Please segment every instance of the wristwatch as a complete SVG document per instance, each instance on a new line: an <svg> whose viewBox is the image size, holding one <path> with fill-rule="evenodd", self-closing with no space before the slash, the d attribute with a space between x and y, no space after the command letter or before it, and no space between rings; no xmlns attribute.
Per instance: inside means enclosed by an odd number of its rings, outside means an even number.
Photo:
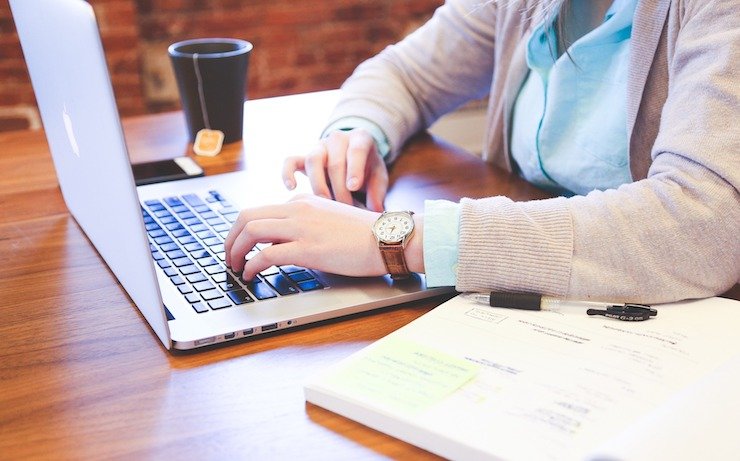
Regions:
<svg viewBox="0 0 740 461"><path fill-rule="evenodd" d="M392 212L384 211L373 225L372 230L376 238L380 252L387 270L393 280L407 279L410 275L405 259L404 252L407 243L413 235L414 228L413 211L394 211Z"/></svg>

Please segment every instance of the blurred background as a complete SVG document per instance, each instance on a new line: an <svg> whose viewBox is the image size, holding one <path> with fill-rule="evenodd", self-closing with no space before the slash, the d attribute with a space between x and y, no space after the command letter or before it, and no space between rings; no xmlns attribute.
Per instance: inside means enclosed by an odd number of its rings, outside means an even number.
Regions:
<svg viewBox="0 0 740 461"><path fill-rule="evenodd" d="M89 0L97 16L119 110L123 117L180 109L178 93L166 49L171 43L191 38L220 36L245 39L255 44L250 60L247 90L251 99L338 88L359 63L401 39L426 21L445 0ZM0 131L41 128L41 122L10 10L8 0L0 0ZM482 103L474 103L439 122L431 131L473 151L479 151L484 110Z"/></svg>
<svg viewBox="0 0 740 461"><path fill-rule="evenodd" d="M400 39L429 18L443 0L90 0L98 19L119 109L122 117L178 109L179 105L177 90L166 49L172 42L195 37L232 37L251 41L255 47L250 60L248 98L258 98L337 88L360 62ZM7 0L0 0L0 124L4 130L35 127L39 122L35 101Z"/></svg>

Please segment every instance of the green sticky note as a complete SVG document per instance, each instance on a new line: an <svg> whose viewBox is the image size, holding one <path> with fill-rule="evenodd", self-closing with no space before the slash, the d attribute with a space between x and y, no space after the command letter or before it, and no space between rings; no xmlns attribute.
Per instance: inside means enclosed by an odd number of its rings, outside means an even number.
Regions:
<svg viewBox="0 0 740 461"><path fill-rule="evenodd" d="M409 413L416 413L445 398L475 376L479 366L464 359L458 358L423 345L400 338L388 337L341 367L329 376L326 383L340 393L351 396L373 406L377 405Z"/></svg>

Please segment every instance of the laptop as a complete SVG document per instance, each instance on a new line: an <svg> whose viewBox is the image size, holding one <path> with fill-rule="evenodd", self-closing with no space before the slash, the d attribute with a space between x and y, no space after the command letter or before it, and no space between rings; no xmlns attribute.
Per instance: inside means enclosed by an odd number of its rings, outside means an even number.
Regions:
<svg viewBox="0 0 740 461"><path fill-rule="evenodd" d="M249 337L447 293L451 288L426 289L424 275L416 274L409 281L395 282L388 277L358 278L344 277L295 266L274 267L262 272L256 279L245 284L223 264L223 240L241 208L285 201L287 194L277 176L274 190L263 181L254 181L255 173L238 172L136 187L93 9L84 0L9 0L34 89L61 190L68 209L163 344L169 349L191 349Z"/></svg>

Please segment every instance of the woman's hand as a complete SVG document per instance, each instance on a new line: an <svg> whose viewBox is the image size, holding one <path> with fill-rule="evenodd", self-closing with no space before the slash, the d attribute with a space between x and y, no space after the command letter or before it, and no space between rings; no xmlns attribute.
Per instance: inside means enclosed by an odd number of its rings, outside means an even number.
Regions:
<svg viewBox="0 0 740 461"><path fill-rule="evenodd" d="M383 159L377 151L374 139L367 131L359 129L348 131L334 131L320 141L317 147L304 157L290 157L285 161L283 169L283 180L287 187L292 190L296 184L294 173L300 170L307 175L314 193L319 196L347 204L353 205L352 192L365 191L367 208L374 211L383 211L383 203L388 187L388 173Z"/></svg>
<svg viewBox="0 0 740 461"><path fill-rule="evenodd" d="M234 272L242 272L243 280L250 280L259 272L274 265L278 266L292 264L338 274L354 276L375 276L385 274L386 270L371 230L372 225L378 217L377 213L307 194L301 194L284 204L246 209L241 212L225 241L226 263ZM245 265L245 255L258 243L273 243L257 253Z"/></svg>

